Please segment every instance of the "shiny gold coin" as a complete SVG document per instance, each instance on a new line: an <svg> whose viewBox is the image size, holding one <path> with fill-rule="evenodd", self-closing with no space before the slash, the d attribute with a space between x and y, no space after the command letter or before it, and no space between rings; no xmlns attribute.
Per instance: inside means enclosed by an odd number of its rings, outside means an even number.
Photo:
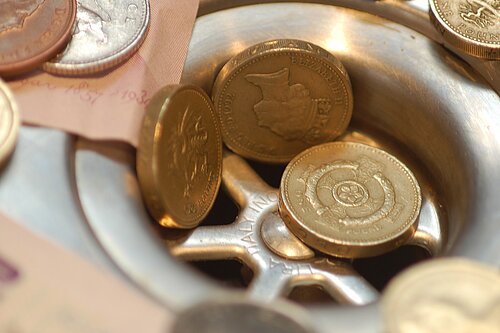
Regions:
<svg viewBox="0 0 500 333"><path fill-rule="evenodd" d="M286 168L281 181L279 207L280 213L290 230L306 244L322 252L335 256L352 258L374 256L396 248L410 238L416 230L417 220L421 205L421 191L416 179L407 167L393 156L379 149L358 143L332 142L313 147L296 156Z"/></svg>
<svg viewBox="0 0 500 333"><path fill-rule="evenodd" d="M223 140L230 149L245 157L265 162L280 163L289 161L300 152L309 147L332 140L344 132L350 122L353 106L352 90L348 74L340 61L327 51L313 44L297 40L274 40L252 46L233 58L223 67L215 82L212 95L221 123Z"/></svg>
<svg viewBox="0 0 500 333"><path fill-rule="evenodd" d="M392 280L382 297L381 308L385 326L388 333L405 333L409 332L422 333L444 332L465 333L473 332L484 333L500 333L500 271L486 266L463 259L438 259L414 266Z"/></svg>
<svg viewBox="0 0 500 333"><path fill-rule="evenodd" d="M137 169L139 181L145 202L151 214L162 226L174 228L192 228L197 226L206 216L213 205L221 183L222 159L222 142L219 125L210 98L200 89L193 86L182 86L172 85L162 89L153 97L146 110L137 153Z"/></svg>
<svg viewBox="0 0 500 333"><path fill-rule="evenodd" d="M429 0L431 10L430 15L433 22L437 29L442 33L445 40L453 46L461 49L467 53L478 57L495 60L500 60L500 0Z"/></svg>
<svg viewBox="0 0 500 333"><path fill-rule="evenodd" d="M8 87L4 82L0 80L0 166L2 165L14 149L16 143L17 135L19 130L20 120L17 105L14 100L13 96Z"/></svg>

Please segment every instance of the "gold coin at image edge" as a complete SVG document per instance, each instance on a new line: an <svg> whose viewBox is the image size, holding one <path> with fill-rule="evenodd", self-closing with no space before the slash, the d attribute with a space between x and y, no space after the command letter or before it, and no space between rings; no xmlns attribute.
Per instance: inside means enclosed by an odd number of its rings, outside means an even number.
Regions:
<svg viewBox="0 0 500 333"><path fill-rule="evenodd" d="M7 85L2 81L0 79L0 166L3 164L13 151L15 147L20 125L20 118L17 105L11 92Z"/></svg>
<svg viewBox="0 0 500 333"><path fill-rule="evenodd" d="M451 45L462 50L467 53L474 56L486 59L495 60L500 60L500 1L497 1L497 8L494 8L490 0L476 1L446 1L440 4L439 0L429 0L431 21L442 34L444 39ZM485 40L489 36L491 40Z"/></svg>
<svg viewBox="0 0 500 333"><path fill-rule="evenodd" d="M162 226L186 229L196 227L206 216L213 205L221 183L222 173L222 141L216 116L209 98L201 89L191 86L172 85L161 89L152 99L146 110L137 151L137 170L139 182L146 206L151 214Z"/></svg>
<svg viewBox="0 0 500 333"><path fill-rule="evenodd" d="M448 332L465 333L472 332L489 333L500 332L500 271L491 267L464 259L454 258L443 258L421 263L411 267L394 278L389 284L382 296L381 309L385 328L388 333L423 332Z"/></svg>
<svg viewBox="0 0 500 333"><path fill-rule="evenodd" d="M296 156L286 168L281 181L279 207L280 214L292 232L306 244L322 252L335 256L351 258L374 256L392 250L401 245L411 237L416 230L418 214L421 206L421 192L417 180L407 167L393 156L380 149L357 143L341 142L334 142L315 146Z"/></svg>
<svg viewBox="0 0 500 333"><path fill-rule="evenodd" d="M341 62L329 52L318 46L308 42L297 40L284 39L264 42L250 47L233 57L220 71L214 84L212 95L216 109L220 119L223 139L228 148L240 155L250 159L272 163L286 163L303 150L320 143L331 141L343 133L347 127L352 116L353 102L352 89L347 72Z"/></svg>

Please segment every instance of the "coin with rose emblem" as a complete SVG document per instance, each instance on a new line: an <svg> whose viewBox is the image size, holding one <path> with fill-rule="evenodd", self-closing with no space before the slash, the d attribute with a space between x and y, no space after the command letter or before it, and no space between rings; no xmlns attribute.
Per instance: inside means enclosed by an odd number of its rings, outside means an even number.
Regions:
<svg viewBox="0 0 500 333"><path fill-rule="evenodd" d="M335 256L352 258L374 256L391 250L401 245L411 237L416 230L417 220L421 205L421 191L415 176L403 163L383 150L358 143L332 142L313 147L296 156L286 168L281 181L279 208L282 217L292 232L306 244L322 252Z"/></svg>

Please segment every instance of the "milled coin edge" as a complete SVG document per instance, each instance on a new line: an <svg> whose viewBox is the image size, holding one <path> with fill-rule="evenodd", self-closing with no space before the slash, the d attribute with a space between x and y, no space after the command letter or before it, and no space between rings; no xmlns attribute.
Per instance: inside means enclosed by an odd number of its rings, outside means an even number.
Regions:
<svg viewBox="0 0 500 333"><path fill-rule="evenodd" d="M470 55L489 60L500 60L500 42L496 44L492 44L486 41L471 39L461 34L445 20L443 18L439 13L441 12L437 7L435 0L429 0L429 14L431 22L434 26L442 35L444 42Z"/></svg>
<svg viewBox="0 0 500 333"><path fill-rule="evenodd" d="M157 92L151 100L150 104L157 103L162 106L152 111L153 115L148 119L147 113L150 107L147 107L137 148L136 165L137 174L141 190L147 208L154 219L163 227L182 229L190 229L198 226L209 213L214 204L222 182L222 140L220 129L214 109L208 96L202 89L192 85L168 85ZM158 163L156 160L158 145L154 137L157 126L165 127L161 123L172 99L177 94L184 91L192 91L199 95L206 104L210 111L210 115L216 132L216 141L219 143L217 151L218 170L216 172L216 181L214 185L214 193L207 202L207 206L202 213L198 215L190 221L178 218L169 212L169 204L162 201L162 191L159 187L158 174ZM153 118L154 122L148 123Z"/></svg>

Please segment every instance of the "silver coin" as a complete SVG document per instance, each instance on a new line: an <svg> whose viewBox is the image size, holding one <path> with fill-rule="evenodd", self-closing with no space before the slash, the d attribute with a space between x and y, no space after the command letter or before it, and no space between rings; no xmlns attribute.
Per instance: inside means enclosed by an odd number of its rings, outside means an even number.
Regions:
<svg viewBox="0 0 500 333"><path fill-rule="evenodd" d="M312 333L313 331L310 319L301 309L287 302L281 301L270 304L262 304L240 298L231 297L227 298L223 298L196 305L182 313L178 317L170 333L198 333L202 332L207 333L253 333L257 332L262 333Z"/></svg>
<svg viewBox="0 0 500 333"><path fill-rule="evenodd" d="M150 20L150 11L149 0L78 0L77 15L72 39L64 51L53 60L44 64L43 69L48 72L59 75L73 75L92 74L106 70L123 62L132 56L144 41Z"/></svg>

